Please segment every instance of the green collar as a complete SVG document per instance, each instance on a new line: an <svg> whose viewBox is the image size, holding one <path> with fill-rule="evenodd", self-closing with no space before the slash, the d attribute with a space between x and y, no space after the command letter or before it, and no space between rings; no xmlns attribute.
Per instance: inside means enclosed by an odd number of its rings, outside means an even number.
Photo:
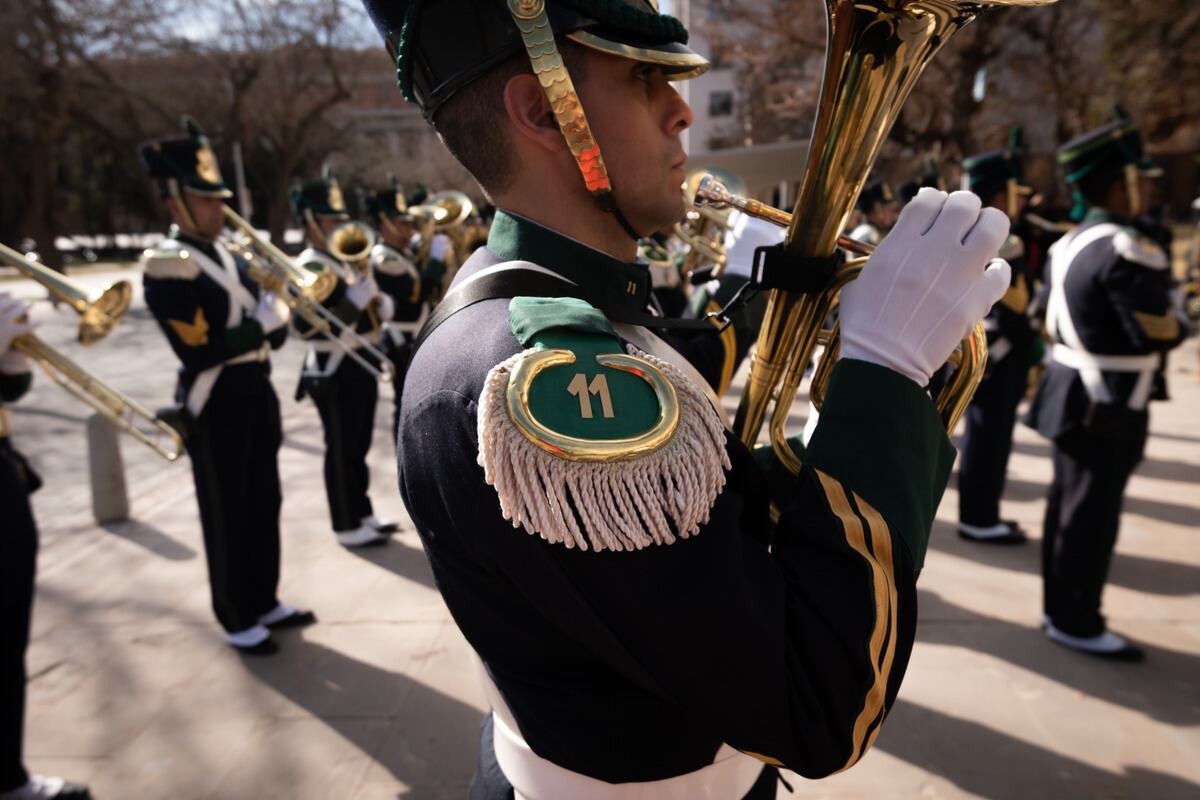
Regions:
<svg viewBox="0 0 1200 800"><path fill-rule="evenodd" d="M525 260L550 269L580 286L586 293L608 308L638 313L644 311L649 298L650 282L648 268L644 265L624 262L519 215L501 210L496 213L490 232L487 245L488 250L503 260Z"/></svg>

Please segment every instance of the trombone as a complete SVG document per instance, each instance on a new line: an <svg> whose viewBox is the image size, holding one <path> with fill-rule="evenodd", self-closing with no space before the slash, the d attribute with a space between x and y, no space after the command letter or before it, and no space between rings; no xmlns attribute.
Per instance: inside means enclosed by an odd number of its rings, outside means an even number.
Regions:
<svg viewBox="0 0 1200 800"><path fill-rule="evenodd" d="M935 405L948 431L952 431L967 408L986 367L987 341L982 323L977 323L970 334L950 357L949 363L957 369L939 393ZM737 209L748 215L784 227L791 225L791 214L756 200L732 193L712 174L702 177L693 200L699 206ZM826 348L825 356L821 358L813 375L809 394L814 407L821 411L840 342L838 326L836 321L831 329L821 329L816 342ZM846 261L835 273L829 292L838 294L843 286L857 277L875 246L839 235L836 246L859 257ZM786 378L782 391L795 395L795 388ZM833 299L829 311L836 309L838 301Z"/></svg>
<svg viewBox="0 0 1200 800"><path fill-rule="evenodd" d="M138 403L93 375L33 334L24 334L15 339L12 346L35 361L54 382L128 434L170 462L177 460L183 452L184 445L179 432ZM47 288L51 295L70 305L81 317L78 339L84 345L94 344L113 329L129 305L132 290L128 281L119 281L100 293L94 294L75 282L26 258L12 249L0 243L0 257Z"/></svg>
<svg viewBox="0 0 1200 800"><path fill-rule="evenodd" d="M224 206L225 218L245 236L249 244L227 242L245 261L248 275L265 290L275 293L295 315L312 328L308 336L324 335L360 366L379 380L390 379L395 371L388 357L322 304L336 286L337 276L331 272L313 273L298 266L274 244L264 238L243 218L229 207ZM364 350L379 362L378 368L358 351Z"/></svg>

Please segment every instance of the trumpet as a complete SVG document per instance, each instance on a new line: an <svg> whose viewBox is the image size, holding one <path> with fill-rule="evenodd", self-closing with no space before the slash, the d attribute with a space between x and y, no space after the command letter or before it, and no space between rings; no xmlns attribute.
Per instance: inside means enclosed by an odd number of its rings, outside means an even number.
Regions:
<svg viewBox="0 0 1200 800"><path fill-rule="evenodd" d="M886 3L865 3L860 0L827 0L827 48L824 75L804 173L784 245L785 253L794 257L823 259L833 255L848 215L867 178L881 146L923 69L951 36L990 6L1033 6L1050 4L1055 0L890 0ZM837 278L826 290L808 293L772 289L733 431L749 446L755 442L773 399L775 404L770 425L770 442L781 462L795 474L802 467L783 435L788 413L839 288ZM968 377L982 374L982 368L960 369ZM986 351L971 349L970 357L986 358Z"/></svg>
<svg viewBox="0 0 1200 800"><path fill-rule="evenodd" d="M968 337L956 349L947 362L957 369L951 378L942 388L935 403L937 410L948 430L953 430L966 409L986 367L986 333L981 323L977 323ZM719 208L735 208L750 216L787 228L793 219L791 214L756 200L731 193L714 175L706 175L699 183L694 202L698 205ZM809 394L814 407L821 410L839 346L839 327L835 321L833 328L822 328L816 342L826 348L826 354L819 362L812 379ZM875 246L840 235L836 246L860 257L848 261L834 274L833 285L826 290L837 294L845 284L856 278ZM830 311L835 310L838 303L836 295L830 305Z"/></svg>
<svg viewBox="0 0 1200 800"><path fill-rule="evenodd" d="M337 276L330 272L313 273L298 266L284 253L260 235L248 222L226 205L225 218L246 237L246 243L227 241L226 245L243 258L247 267L247 274L264 289L272 292L286 304L293 314L302 319L312 329L307 336L324 335L361 367L380 380L391 378L395 369L388 357L322 304L336 284ZM379 368L359 352L363 350L379 361Z"/></svg>
<svg viewBox="0 0 1200 800"><path fill-rule="evenodd" d="M126 433L153 450L168 461L176 461L183 452L183 440L177 431L138 403L93 375L33 334L24 334L13 341L13 348L27 355L41 367L54 382ZM7 246L0 245L0 257L47 288L51 294L69 304L82 317L78 337L83 345L95 343L113 329L129 305L131 290L129 281L121 281L95 296L78 284L31 261Z"/></svg>

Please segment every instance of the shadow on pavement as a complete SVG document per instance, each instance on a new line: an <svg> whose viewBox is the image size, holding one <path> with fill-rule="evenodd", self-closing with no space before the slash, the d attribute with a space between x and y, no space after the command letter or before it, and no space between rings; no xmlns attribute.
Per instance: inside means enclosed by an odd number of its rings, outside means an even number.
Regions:
<svg viewBox="0 0 1200 800"><path fill-rule="evenodd" d="M1200 567L1177 562L1115 552L1107 583L1150 594L1177 596L1200 594ZM1032 539L1024 545L1000 546L966 542L958 536L953 525L939 520L935 522L929 546L940 552L970 560L988 566L1041 576L1041 544L1039 539ZM1036 536L1040 532L1036 529L1029 532Z"/></svg>
<svg viewBox="0 0 1200 800"><path fill-rule="evenodd" d="M155 526L136 520L126 520L121 522L105 523L99 527L125 540L138 545L168 561L185 561L196 557L196 551L184 544L168 536Z"/></svg>
<svg viewBox="0 0 1200 800"><path fill-rule="evenodd" d="M315 716L412 789L410 796L416 799L438 793L435 787L457 786L455 796L465 796L466 788L475 767L475 746L483 714L479 710L403 674L387 671L347 656L322 645L289 635L279 637L282 649L278 657L242 659L245 668L263 682ZM372 719L379 725L367 725Z"/></svg>
<svg viewBox="0 0 1200 800"><path fill-rule="evenodd" d="M1200 508L1134 495L1126 494L1124 508L1124 513L1135 514L1173 524L1188 526L1200 526ZM1004 499L1011 501L1024 502L1044 501L1048 491L1048 484L1021 480L1009 477L1005 482ZM1143 462L1135 473L1135 477L1143 474L1147 462ZM952 478L952 485L957 486L958 477L956 471Z"/></svg>
<svg viewBox="0 0 1200 800"><path fill-rule="evenodd" d="M393 538L383 546L351 548L347 550L352 554L387 570L398 576L418 582L432 589L437 589L424 549L410 547Z"/></svg>
<svg viewBox="0 0 1200 800"><path fill-rule="evenodd" d="M952 716L901 699L894 706L880 734L876 747L919 768L941 776L965 792L984 798L1023 800L1031 798L1073 798L1122 797L1167 800L1198 797L1200 786L1173 775L1135 767L1121 774L1107 771L997 731L977 722Z"/></svg>
<svg viewBox="0 0 1200 800"><path fill-rule="evenodd" d="M1110 662L1081 655L1050 642L1039 630L979 614L946 601L933 591L919 590L920 622L917 629L919 642L955 646L989 655L1083 693L1146 715L1163 723L1178 726L1200 726L1200 707L1180 699L1200 695L1200 657L1139 642L1146 652L1146 662L1139 664ZM1122 630L1135 640L1137 631ZM1139 796L1156 796L1147 792Z"/></svg>

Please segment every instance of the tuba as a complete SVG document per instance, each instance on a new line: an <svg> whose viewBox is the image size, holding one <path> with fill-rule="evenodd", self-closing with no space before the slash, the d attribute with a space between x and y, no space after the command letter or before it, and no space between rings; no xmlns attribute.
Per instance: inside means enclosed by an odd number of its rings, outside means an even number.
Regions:
<svg viewBox="0 0 1200 800"><path fill-rule="evenodd" d="M168 461L176 461L183 452L183 441L176 429L118 390L106 384L36 336L28 333L14 339L13 347L38 363L54 382L122 430L150 448ZM69 304L82 317L77 340L84 345L94 344L112 331L129 305L131 294L129 281L119 281L95 296L73 281L29 260L16 251L0 243L0 260L6 261L47 288L51 295Z"/></svg>
<svg viewBox="0 0 1200 800"><path fill-rule="evenodd" d="M981 323L977 324L970 335L952 355L948 363L956 369L952 377L942 388L934 404L948 431L952 431L965 411L986 367L986 334ZM787 228L793 215L756 200L733 194L714 176L707 175L700 182L694 201L697 205L715 208L735 208L748 215ZM836 361L839 342L837 326L835 322L833 328L824 328L819 332L817 344L826 348L826 356L821 358L813 375L809 393L814 408L821 410L833 365ZM833 284L826 289L834 294L830 311L835 309L838 302L837 295L847 282L856 278L875 246L842 236L837 239L837 247L859 257L849 261L835 274Z"/></svg>
<svg viewBox="0 0 1200 800"><path fill-rule="evenodd" d="M949 38L989 6L1040 6L1056 0L827 0L827 50L822 87L802 181L785 242L785 252L792 257L825 259L833 255L848 215L901 108L923 70ZM809 293L772 289L745 388L735 418L734 431L747 446L756 442L773 396L776 401L770 424L770 440L775 453L790 470L797 473L802 465L787 443L783 427L840 285L851 278L844 267L824 291ZM973 381L968 400L981 376L987 350L970 348L975 365L957 371Z"/></svg>

